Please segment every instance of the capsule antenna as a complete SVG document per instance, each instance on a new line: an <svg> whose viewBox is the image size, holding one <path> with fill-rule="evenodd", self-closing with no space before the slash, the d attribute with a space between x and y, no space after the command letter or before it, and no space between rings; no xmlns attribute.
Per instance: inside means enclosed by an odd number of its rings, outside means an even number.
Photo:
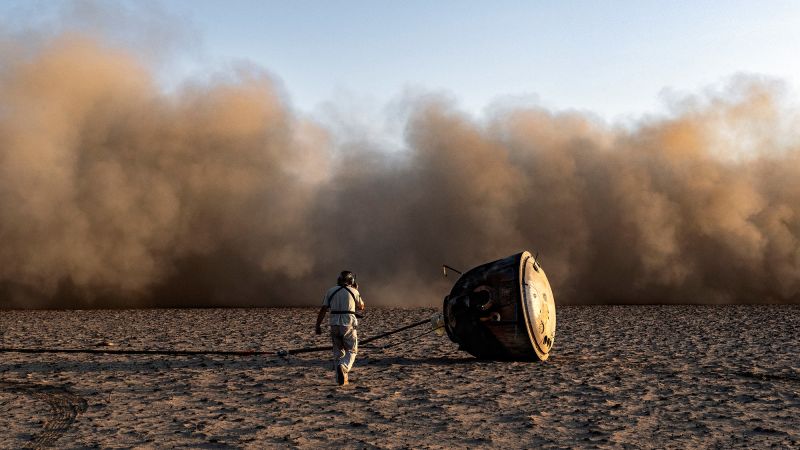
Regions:
<svg viewBox="0 0 800 450"><path fill-rule="evenodd" d="M458 273L460 275L464 273L448 265L444 264L443 263L442 268L444 277L447 277L447 269L449 269L454 272Z"/></svg>

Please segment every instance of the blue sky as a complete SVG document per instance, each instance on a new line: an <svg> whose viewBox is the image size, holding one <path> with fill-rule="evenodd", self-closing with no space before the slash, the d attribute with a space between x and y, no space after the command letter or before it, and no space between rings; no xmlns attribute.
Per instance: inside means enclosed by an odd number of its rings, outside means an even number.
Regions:
<svg viewBox="0 0 800 450"><path fill-rule="evenodd" d="M727 78L740 72L785 80L792 89L800 85L800 1L549 1L240 1L170 0L119 4L137 14L149 8L164 12L177 28L191 29L194 37L192 48L173 57L173 64L161 67L167 84L244 59L265 68L281 80L295 108L312 113L324 102L343 97L355 97L377 104L387 103L408 91L430 91L448 94L465 110L477 113L495 102L531 102L554 109L588 110L612 121L663 110L663 93L694 93L706 87L722 85ZM57 13L65 4L57 1L39 2L1 1L0 8L5 23L13 23L16 15L25 10L28 17ZM100 3L107 9L115 2Z"/></svg>

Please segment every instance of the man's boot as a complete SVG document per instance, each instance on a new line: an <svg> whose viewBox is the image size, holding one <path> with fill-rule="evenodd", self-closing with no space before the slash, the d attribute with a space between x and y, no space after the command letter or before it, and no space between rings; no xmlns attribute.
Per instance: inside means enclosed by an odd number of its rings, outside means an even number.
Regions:
<svg viewBox="0 0 800 450"><path fill-rule="evenodd" d="M336 371L337 379L337 383L340 385L344 385L348 384L348 378L347 373L344 366L342 365L337 365Z"/></svg>

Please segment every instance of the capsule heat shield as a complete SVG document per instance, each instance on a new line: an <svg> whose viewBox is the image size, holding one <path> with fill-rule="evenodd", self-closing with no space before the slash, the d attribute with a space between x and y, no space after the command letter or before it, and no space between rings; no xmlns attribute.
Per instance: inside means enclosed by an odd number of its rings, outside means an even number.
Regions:
<svg viewBox="0 0 800 450"><path fill-rule="evenodd" d="M444 300L443 313L446 331L450 339L462 349L481 359L526 360L547 360L555 336L556 316L554 299L550 285L542 268L529 252L524 252L473 268L460 277Z"/></svg>

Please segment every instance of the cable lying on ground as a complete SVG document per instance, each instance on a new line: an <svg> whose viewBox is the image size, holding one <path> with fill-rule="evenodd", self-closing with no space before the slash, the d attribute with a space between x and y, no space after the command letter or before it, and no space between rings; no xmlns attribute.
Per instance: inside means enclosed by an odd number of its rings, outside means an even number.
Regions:
<svg viewBox="0 0 800 450"><path fill-rule="evenodd" d="M222 356L252 356L275 355L283 357L290 355L332 350L332 346L319 346L315 347L306 347L287 350L280 349L276 352L272 350L233 350L229 351L221 350L148 350L126 349L105 349L99 348L91 349L49 348L22 348L0 347L0 353L13 353L36 354L52 353L63 354L108 354L131 355L150 355L183 356L213 355ZM371 337L362 341L364 344L431 322L426 319L406 326Z"/></svg>

